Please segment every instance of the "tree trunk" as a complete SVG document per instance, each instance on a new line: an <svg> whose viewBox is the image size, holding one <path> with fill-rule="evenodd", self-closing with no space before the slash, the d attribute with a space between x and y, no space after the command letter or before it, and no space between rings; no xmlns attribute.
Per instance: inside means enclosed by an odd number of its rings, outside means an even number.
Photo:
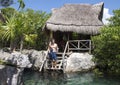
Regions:
<svg viewBox="0 0 120 85"><path fill-rule="evenodd" d="M14 41L12 39L10 42L10 52L11 52L15 51L15 47L16 49Z"/></svg>
<svg viewBox="0 0 120 85"><path fill-rule="evenodd" d="M22 52L23 46L24 37L21 38L20 47L20 52Z"/></svg>
<svg viewBox="0 0 120 85"><path fill-rule="evenodd" d="M10 51L12 48L12 40L10 40Z"/></svg>

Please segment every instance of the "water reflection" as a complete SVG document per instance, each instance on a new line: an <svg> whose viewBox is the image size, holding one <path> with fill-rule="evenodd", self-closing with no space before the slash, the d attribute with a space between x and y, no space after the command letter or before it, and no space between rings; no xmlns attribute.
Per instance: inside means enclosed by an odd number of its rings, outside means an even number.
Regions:
<svg viewBox="0 0 120 85"><path fill-rule="evenodd" d="M58 71L49 71L45 73L41 73L30 71L26 71L24 74L24 84L27 85L120 85L120 77L113 77L115 78L111 77L97 77L92 73L74 73L64 74Z"/></svg>

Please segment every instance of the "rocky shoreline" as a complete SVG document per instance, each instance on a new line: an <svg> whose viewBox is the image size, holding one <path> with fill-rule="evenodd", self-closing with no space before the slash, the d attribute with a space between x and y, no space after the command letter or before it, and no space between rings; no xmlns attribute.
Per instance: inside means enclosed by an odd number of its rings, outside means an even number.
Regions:
<svg viewBox="0 0 120 85"><path fill-rule="evenodd" d="M5 65L0 65L0 85L23 85L22 78L23 71L24 69L23 68L19 68L11 66Z"/></svg>
<svg viewBox="0 0 120 85"><path fill-rule="evenodd" d="M22 75L25 68L29 68L34 70L39 71L40 68L42 63L42 59L46 56L46 51L42 51L30 50L23 50L22 53L18 52L8 53L10 52L4 52L2 49L0 52L0 60L6 63L1 65L0 66L0 85L24 85L22 81ZM80 53L72 53L66 61L67 61L66 69L65 70L66 72L70 72L85 71L90 69L94 67L95 65L93 61L92 63L92 55L87 54L89 53L84 54Z"/></svg>
<svg viewBox="0 0 120 85"><path fill-rule="evenodd" d="M10 52L4 52L2 49L0 52L0 59L3 63L4 61L4 64L0 65L0 85L23 85L22 80L22 75L25 68L30 68L36 70L38 70L38 72L41 65L42 59L46 54L45 53L45 51L28 50L23 50L22 53L18 52L8 53Z"/></svg>

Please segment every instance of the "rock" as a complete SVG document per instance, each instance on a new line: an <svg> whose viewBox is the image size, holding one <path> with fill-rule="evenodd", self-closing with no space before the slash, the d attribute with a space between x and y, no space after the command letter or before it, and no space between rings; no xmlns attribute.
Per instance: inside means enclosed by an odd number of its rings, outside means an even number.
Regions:
<svg viewBox="0 0 120 85"><path fill-rule="evenodd" d="M10 53L4 52L0 52L0 59L7 63L8 64L13 65L19 67L25 68L29 68L33 66L32 65L29 60L28 55L22 54L19 52Z"/></svg>
<svg viewBox="0 0 120 85"><path fill-rule="evenodd" d="M9 57L10 57L11 54L7 52L5 52L2 50L0 50L0 58L1 60L5 60Z"/></svg>
<svg viewBox="0 0 120 85"><path fill-rule="evenodd" d="M5 47L0 50L2 51L11 53L10 52L10 48L6 47Z"/></svg>
<svg viewBox="0 0 120 85"><path fill-rule="evenodd" d="M37 50L31 49L32 50L23 49L22 52L22 54L28 55L32 52Z"/></svg>
<svg viewBox="0 0 120 85"><path fill-rule="evenodd" d="M0 85L23 85L22 80L22 78L23 68L18 68L10 66L0 65Z"/></svg>
<svg viewBox="0 0 120 85"><path fill-rule="evenodd" d="M42 64L43 64L43 61L46 55L46 51L39 51L33 50L29 55L30 62L33 64L33 68L37 70L39 70L40 69Z"/></svg>
<svg viewBox="0 0 120 85"><path fill-rule="evenodd" d="M92 55L91 55L87 53L72 53L66 61L67 61L66 67L65 70L67 72L72 72L83 71L87 71L91 69L95 66L94 62L92 60Z"/></svg>
<svg viewBox="0 0 120 85"><path fill-rule="evenodd" d="M5 52L1 50L0 53L0 59L3 63L3 61L7 64L5 65L0 65L0 85L23 85L22 83L22 79L21 81L22 78L22 75L24 68L28 68L32 67L32 65L29 60L28 55L22 54L20 52L16 52L12 53Z"/></svg>
<svg viewBox="0 0 120 85"><path fill-rule="evenodd" d="M0 50L0 60L6 62L6 65L0 65L0 85L23 85L21 78L22 80L22 73L25 67L26 68L30 68L32 67L38 70L40 70L41 66L43 63L43 61L46 55L46 51L43 51L29 50L22 52L24 53L16 52L11 53L5 52L2 50Z"/></svg>
<svg viewBox="0 0 120 85"><path fill-rule="evenodd" d="M40 69L42 64L43 64L43 61L46 55L46 51L42 51L30 50L23 50L22 53L18 52L8 53L9 52L0 51L0 59L11 65L14 65L18 67L27 68L31 68L31 67L37 70L39 70Z"/></svg>
<svg viewBox="0 0 120 85"><path fill-rule="evenodd" d="M28 55L22 54L19 52L15 52L11 54L11 56L6 60L9 62L18 66L19 67L25 68L29 68L33 66L32 65L29 60Z"/></svg>

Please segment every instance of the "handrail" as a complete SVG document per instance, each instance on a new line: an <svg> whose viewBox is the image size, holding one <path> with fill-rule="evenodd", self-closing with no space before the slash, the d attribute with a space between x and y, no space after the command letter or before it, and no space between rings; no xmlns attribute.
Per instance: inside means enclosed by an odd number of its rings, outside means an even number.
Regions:
<svg viewBox="0 0 120 85"><path fill-rule="evenodd" d="M47 49L46 56L44 57L44 61L43 59L42 64L39 70L41 72L43 66L45 61L46 61L49 51Z"/></svg>
<svg viewBox="0 0 120 85"><path fill-rule="evenodd" d="M92 41L90 40L69 40L69 42L73 42L84 41Z"/></svg>
<svg viewBox="0 0 120 85"><path fill-rule="evenodd" d="M89 41L89 50L88 48L90 54L91 52L91 40L71 40L67 41L62 57L63 65L63 72L65 72L65 55L67 51L67 48L69 53L70 47L69 49L69 44L73 42L78 42L78 46L77 50L79 48L81 51L79 44L80 46L80 42Z"/></svg>
<svg viewBox="0 0 120 85"><path fill-rule="evenodd" d="M69 43L72 47L67 48L70 50L72 49L75 50L89 50L89 53L91 53L91 40L69 40ZM74 43L77 43L75 46ZM88 45L87 46L87 44L88 44ZM77 46L76 47L76 45L77 45Z"/></svg>
<svg viewBox="0 0 120 85"><path fill-rule="evenodd" d="M65 55L68 47L69 41L67 41L64 52L62 56L63 64L63 71L65 74L65 63L64 65L65 61Z"/></svg>

